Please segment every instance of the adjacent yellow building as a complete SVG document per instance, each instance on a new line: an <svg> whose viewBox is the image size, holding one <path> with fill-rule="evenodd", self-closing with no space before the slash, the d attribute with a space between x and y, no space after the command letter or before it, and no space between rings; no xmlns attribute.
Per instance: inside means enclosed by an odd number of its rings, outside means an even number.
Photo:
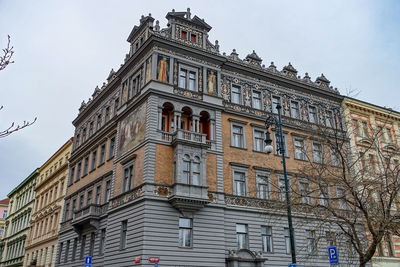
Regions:
<svg viewBox="0 0 400 267"><path fill-rule="evenodd" d="M53 155L45 162L39 170L39 175L37 179L37 184L35 190L35 206L32 214L30 231L26 245L24 266L54 266L57 247L58 233L66 189L66 182L68 174L68 160L70 156L73 138L71 138Z"/></svg>

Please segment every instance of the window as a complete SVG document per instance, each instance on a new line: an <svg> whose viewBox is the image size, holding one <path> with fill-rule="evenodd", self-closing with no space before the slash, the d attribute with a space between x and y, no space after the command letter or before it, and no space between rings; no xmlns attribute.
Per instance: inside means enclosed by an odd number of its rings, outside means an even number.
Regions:
<svg viewBox="0 0 400 267"><path fill-rule="evenodd" d="M268 199L269 197L269 181L268 176L264 175L257 175L256 181L257 183L257 197L263 199Z"/></svg>
<svg viewBox="0 0 400 267"><path fill-rule="evenodd" d="M352 121L355 134L357 135L355 136L361 136L358 122L356 119L353 119Z"/></svg>
<svg viewBox="0 0 400 267"><path fill-rule="evenodd" d="M192 184L195 185L200 185L200 159L197 157L195 157L193 162L192 163Z"/></svg>
<svg viewBox="0 0 400 267"><path fill-rule="evenodd" d="M192 219L188 218L179 218L179 247L191 247L192 245Z"/></svg>
<svg viewBox="0 0 400 267"><path fill-rule="evenodd" d="M127 222L129 221L125 220L121 222L120 245L120 249L124 249L126 248L127 240Z"/></svg>
<svg viewBox="0 0 400 267"><path fill-rule="evenodd" d="M109 179L106 183L105 190L105 196L104 203L108 202L111 196L111 182Z"/></svg>
<svg viewBox="0 0 400 267"><path fill-rule="evenodd" d="M72 252L72 259L70 260L74 261L76 257L76 253L78 244L78 238L74 238L74 240Z"/></svg>
<svg viewBox="0 0 400 267"><path fill-rule="evenodd" d="M77 170L76 174L75 181L78 181L80 179L81 171L81 162L79 162L77 166Z"/></svg>
<svg viewBox="0 0 400 267"><path fill-rule="evenodd" d="M99 249L99 254L102 255L104 254L105 245L106 233L106 229L102 229L101 232L100 242Z"/></svg>
<svg viewBox="0 0 400 267"><path fill-rule="evenodd" d="M242 148L246 147L244 145L244 139L243 126L233 125L232 126L232 146Z"/></svg>
<svg viewBox="0 0 400 267"><path fill-rule="evenodd" d="M86 204L87 206L91 204L92 200L92 192L93 194L92 190L89 190L87 193Z"/></svg>
<svg viewBox="0 0 400 267"><path fill-rule="evenodd" d="M64 220L67 220L69 217L69 207L70 203L68 201L65 206L64 215Z"/></svg>
<svg viewBox="0 0 400 267"><path fill-rule="evenodd" d="M326 238L328 247L336 246L336 234L333 232L326 232Z"/></svg>
<svg viewBox="0 0 400 267"><path fill-rule="evenodd" d="M295 137L294 140L295 158L298 159L302 160L306 160L305 147L305 141L304 139Z"/></svg>
<svg viewBox="0 0 400 267"><path fill-rule="evenodd" d="M233 173L234 185L234 195L241 196L246 196L246 176L245 172L234 171Z"/></svg>
<svg viewBox="0 0 400 267"><path fill-rule="evenodd" d="M248 238L247 225L245 224L236 224L236 230L237 244L237 248L240 249L247 249L248 247Z"/></svg>
<svg viewBox="0 0 400 267"><path fill-rule="evenodd" d="M101 186L102 185L98 185L96 188L95 203L96 204L98 204L99 206L100 202Z"/></svg>
<svg viewBox="0 0 400 267"><path fill-rule="evenodd" d="M80 259L83 259L84 257L85 250L86 240L86 235L83 235L81 239L81 243L80 254Z"/></svg>
<svg viewBox="0 0 400 267"><path fill-rule="evenodd" d="M394 143L393 141L392 130L390 128L386 128L386 132L388 143L392 144Z"/></svg>
<svg viewBox="0 0 400 267"><path fill-rule="evenodd" d="M309 122L314 123L318 123L317 115L317 111L316 107L312 106L310 106L308 107L309 115Z"/></svg>
<svg viewBox="0 0 400 267"><path fill-rule="evenodd" d="M285 244L286 254L290 254L291 252L290 234L289 228L284 228L284 232Z"/></svg>
<svg viewBox="0 0 400 267"><path fill-rule="evenodd" d="M279 200L281 201L285 201L286 199L286 193L285 182L284 175L279 174L278 177L278 182L279 196ZM287 177L288 181L288 189L290 193L290 189L291 183L290 176Z"/></svg>
<svg viewBox="0 0 400 267"><path fill-rule="evenodd" d="M116 98L114 101L114 115L118 114L117 113L117 110L119 106L119 98Z"/></svg>
<svg viewBox="0 0 400 267"><path fill-rule="evenodd" d="M94 249L95 243L95 234L93 231L91 234L90 240L89 255L89 256L93 256Z"/></svg>
<svg viewBox="0 0 400 267"><path fill-rule="evenodd" d="M130 165L124 168L124 178L123 183L122 192L126 192L133 188L133 183L133 163L130 164Z"/></svg>
<svg viewBox="0 0 400 267"><path fill-rule="evenodd" d="M291 110L291 117L293 118L300 119L299 104L297 101L291 101L290 112Z"/></svg>
<svg viewBox="0 0 400 267"><path fill-rule="evenodd" d="M82 142L83 144L86 140L86 129L85 127L82 131Z"/></svg>
<svg viewBox="0 0 400 267"><path fill-rule="evenodd" d="M112 158L114 156L115 140L115 136L110 138L109 148L108 155L108 159Z"/></svg>
<svg viewBox="0 0 400 267"><path fill-rule="evenodd" d="M98 114L97 119L97 124L96 129L99 130L101 128L102 118L101 114Z"/></svg>
<svg viewBox="0 0 400 267"><path fill-rule="evenodd" d="M253 91L252 96L252 100L253 108L258 109L262 109L261 102L261 92L255 91Z"/></svg>
<svg viewBox="0 0 400 267"><path fill-rule="evenodd" d="M72 201L71 212L70 217L71 219L73 215L76 207L76 199L73 199Z"/></svg>
<svg viewBox="0 0 400 267"><path fill-rule="evenodd" d="M316 252L316 242L315 231L313 230L306 230L307 246L307 252L311 254Z"/></svg>
<svg viewBox="0 0 400 267"><path fill-rule="evenodd" d="M315 163L323 163L323 148L321 143L313 141L312 144L313 154L313 158Z"/></svg>
<svg viewBox="0 0 400 267"><path fill-rule="evenodd" d="M261 228L262 244L262 248L263 252L272 252L272 227L268 226L262 226Z"/></svg>
<svg viewBox="0 0 400 267"><path fill-rule="evenodd" d="M103 164L105 160L105 150L106 146L105 143L103 143L100 148L99 162L99 166Z"/></svg>
<svg viewBox="0 0 400 267"><path fill-rule="evenodd" d="M272 112L277 114L278 112L277 107L279 103L280 106L280 97L276 96L273 96L272 99Z"/></svg>
<svg viewBox="0 0 400 267"><path fill-rule="evenodd" d="M362 126L363 136L365 138L369 138L369 135L367 122L362 122Z"/></svg>
<svg viewBox="0 0 400 267"><path fill-rule="evenodd" d="M87 155L86 157L85 155L84 162L83 171L82 176L83 176L87 175L88 171L89 159L89 155Z"/></svg>
<svg viewBox="0 0 400 267"><path fill-rule="evenodd" d="M277 155L281 156L282 154L282 153L280 149L280 135L277 133L275 133L275 155ZM283 134L283 147L285 151L285 156L288 157L289 153L288 154L287 141L286 134Z"/></svg>
<svg viewBox="0 0 400 267"><path fill-rule="evenodd" d="M376 166L375 159L374 155L369 154L369 162L370 174L372 175L376 174Z"/></svg>
<svg viewBox="0 0 400 267"><path fill-rule="evenodd" d="M129 93L129 98L131 98L137 94L140 90L141 84L141 78L140 73L131 78L131 87Z"/></svg>
<svg viewBox="0 0 400 267"><path fill-rule="evenodd" d="M326 206L328 204L329 194L329 188L328 184L322 183L324 184L320 184L319 189L319 204L323 206Z"/></svg>
<svg viewBox="0 0 400 267"><path fill-rule="evenodd" d="M66 244L66 246L64 258L64 262L65 264L68 260L68 257L70 244L70 240L68 240Z"/></svg>
<svg viewBox="0 0 400 267"><path fill-rule="evenodd" d="M196 85L197 83L197 73L196 69L187 67L180 67L179 76L179 87L193 91L197 91Z"/></svg>
<svg viewBox="0 0 400 267"><path fill-rule="evenodd" d="M60 264L61 262L61 258L63 250L63 242L60 243L60 244L58 256L57 263Z"/></svg>
<svg viewBox="0 0 400 267"><path fill-rule="evenodd" d="M330 151L331 163L332 166L340 166L340 163L338 154L335 148L330 147Z"/></svg>
<svg viewBox="0 0 400 267"><path fill-rule="evenodd" d="M336 195L338 199L338 203L339 209L346 209L346 199L345 190L342 188L337 188L336 191Z"/></svg>
<svg viewBox="0 0 400 267"><path fill-rule="evenodd" d="M183 39L187 39L187 35L188 36L186 31L181 31L181 38Z"/></svg>
<svg viewBox="0 0 400 267"><path fill-rule="evenodd" d="M96 167L97 153L97 149L92 151L91 162L91 171L93 171Z"/></svg>
<svg viewBox="0 0 400 267"><path fill-rule="evenodd" d="M94 124L95 123L91 122L89 124L89 135L90 137L93 133L93 130Z"/></svg>
<svg viewBox="0 0 400 267"><path fill-rule="evenodd" d="M190 36L191 36L191 40L192 42L196 42L197 38L197 36L196 35L192 33Z"/></svg>
<svg viewBox="0 0 400 267"><path fill-rule="evenodd" d="M264 150L264 139L265 139L264 135L264 131L256 130L254 130L254 150L256 151L263 152Z"/></svg>
<svg viewBox="0 0 400 267"><path fill-rule="evenodd" d="M80 210L83 206L84 196L82 193L79 198L78 209Z"/></svg>
<svg viewBox="0 0 400 267"><path fill-rule="evenodd" d="M301 198L301 202L305 204L310 204L311 200L311 196L310 185L307 181L299 181L299 191Z"/></svg>
<svg viewBox="0 0 400 267"><path fill-rule="evenodd" d="M2 218L4 218L4 220L7 216L7 212L9 211L5 210L4 209Z"/></svg>
<svg viewBox="0 0 400 267"><path fill-rule="evenodd" d="M327 112L326 110L325 121L325 125L328 127L333 127L334 125L334 121L333 112L329 110Z"/></svg>
<svg viewBox="0 0 400 267"><path fill-rule="evenodd" d="M236 85L232 85L231 92L231 102L235 104L241 104L241 96L240 87Z"/></svg>

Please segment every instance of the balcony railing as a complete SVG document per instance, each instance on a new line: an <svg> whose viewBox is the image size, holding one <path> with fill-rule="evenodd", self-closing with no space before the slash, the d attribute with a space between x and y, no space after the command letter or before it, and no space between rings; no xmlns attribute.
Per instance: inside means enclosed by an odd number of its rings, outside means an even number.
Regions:
<svg viewBox="0 0 400 267"><path fill-rule="evenodd" d="M124 204L132 201L140 197L142 192L142 186L140 186L133 189L122 194L117 196L110 200L111 202L111 207L114 208L115 208Z"/></svg>
<svg viewBox="0 0 400 267"><path fill-rule="evenodd" d="M75 221L87 216L94 217L100 217L102 214L102 206L97 204L91 204L81 209L74 212L73 221Z"/></svg>
<svg viewBox="0 0 400 267"><path fill-rule="evenodd" d="M179 129L173 133L172 140L173 142L182 141L193 143L202 144L207 144L206 141L206 134L199 133L185 130Z"/></svg>
<svg viewBox="0 0 400 267"><path fill-rule="evenodd" d="M228 205L234 206L251 207L257 208L268 209L274 208L275 209L284 207L282 203L282 202L275 200L256 198L247 197L243 196L231 195L225 195L225 203Z"/></svg>

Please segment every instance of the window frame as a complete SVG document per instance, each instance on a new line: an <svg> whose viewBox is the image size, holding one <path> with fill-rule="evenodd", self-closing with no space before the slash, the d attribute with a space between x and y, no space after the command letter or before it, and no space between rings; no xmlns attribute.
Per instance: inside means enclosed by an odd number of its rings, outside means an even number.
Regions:
<svg viewBox="0 0 400 267"><path fill-rule="evenodd" d="M294 159L299 160L306 161L307 159L306 139L307 138L297 136L293 136L293 141L294 155ZM300 147L296 145L296 141L301 141L303 144L302 148L301 146L301 150L297 150L300 149ZM299 158L298 153L301 153L302 156L300 157Z"/></svg>
<svg viewBox="0 0 400 267"><path fill-rule="evenodd" d="M311 143L313 159L313 162L316 163L323 164L325 162L324 155L324 147L322 142L321 141L313 140L312 139ZM320 152L319 150L320 157L319 161L317 160L316 159L316 153L319 151L314 149L314 146L320 146Z"/></svg>
<svg viewBox="0 0 400 267"><path fill-rule="evenodd" d="M246 134L246 124L242 124L237 122L231 122L231 146L236 148L247 149ZM241 136L241 142L238 147L236 144L236 143L235 135ZM234 133L234 127L241 128L241 133Z"/></svg>
<svg viewBox="0 0 400 267"><path fill-rule="evenodd" d="M245 197L248 196L248 169L241 167L236 166L232 166L232 183L233 187L232 191L233 195ZM236 182L235 173L243 173L244 175L244 181L240 183L243 183L244 190L244 194L238 194L237 189Z"/></svg>
<svg viewBox="0 0 400 267"><path fill-rule="evenodd" d="M247 224L237 223L235 224L236 236L237 249L248 249L249 247L249 239L248 234L249 236L248 226ZM244 226L245 230L246 231L240 231L242 230L238 229L238 226ZM242 235L244 238L244 246L241 245L243 240L241 239Z"/></svg>
<svg viewBox="0 0 400 267"><path fill-rule="evenodd" d="M99 145L100 151L98 160L98 164L97 167L99 167L105 163L106 157L106 141L104 141ZM102 155L102 150L104 148L104 152Z"/></svg>
<svg viewBox="0 0 400 267"><path fill-rule="evenodd" d="M123 220L122 222L121 220L120 237L120 250L122 250L126 249L127 245L127 240L128 224L128 220Z"/></svg>
<svg viewBox="0 0 400 267"><path fill-rule="evenodd" d="M270 178L270 174L269 172L261 171L256 170L256 178L257 194L257 198L262 199L270 199L271 197L271 191ZM263 191L263 195L262 193L261 195L260 184L264 187L265 186L266 191ZM264 183L260 183L259 180L261 180L262 178L265 182ZM264 193L266 195L263 197Z"/></svg>
<svg viewBox="0 0 400 267"><path fill-rule="evenodd" d="M232 84L231 87L231 103L235 104L242 105L242 92L241 88L242 89L240 85L236 84ZM233 98L234 93L237 97L238 95L238 101L236 102L234 102L234 96ZM233 88L238 89L238 92L232 92L234 91Z"/></svg>
<svg viewBox="0 0 400 267"><path fill-rule="evenodd" d="M291 100L290 103L290 114L291 118L298 119L300 119L300 103L297 101ZM296 106L294 107L293 108L293 103ZM294 113L295 112L297 113Z"/></svg>
<svg viewBox="0 0 400 267"><path fill-rule="evenodd" d="M257 152L261 152L265 153L264 147L264 143L266 134L266 131L263 129L255 127L253 127L253 150ZM261 137L256 137L256 132L261 133ZM258 150L257 145L258 147L261 143L261 150Z"/></svg>
<svg viewBox="0 0 400 267"><path fill-rule="evenodd" d="M254 109L263 110L262 102L263 104L262 97L262 92L258 90L252 90L252 96L251 94L252 100L252 106ZM255 101L255 98L256 100L258 99L258 103L259 106L257 107L256 108ZM254 94L258 94L259 95L259 99L255 97Z"/></svg>
<svg viewBox="0 0 400 267"><path fill-rule="evenodd" d="M318 124L318 110L316 106L312 105L308 105L308 118L310 123L313 123ZM315 114L315 115L312 120L311 118L311 114ZM315 111L315 113L311 112L312 109L316 110Z"/></svg>
<svg viewBox="0 0 400 267"><path fill-rule="evenodd" d="M134 160L133 160L123 165L123 172L122 189L122 193L124 193L130 191L134 186L135 164ZM127 177L126 178L126 173L129 176Z"/></svg>
<svg viewBox="0 0 400 267"><path fill-rule="evenodd" d="M282 106L282 100L281 96L276 95L272 95L271 98L271 112L275 114L278 114L278 111L276 107L277 107L277 104L274 103L274 99L278 99L279 104Z"/></svg>
<svg viewBox="0 0 400 267"><path fill-rule="evenodd" d="M278 151L278 142L281 140L278 140L278 136L279 136L277 131L274 131L274 135L273 133L274 139L274 152L275 156L283 157L280 151ZM283 132L283 138L285 153L285 157L288 158L289 158L289 152L287 138L287 133Z"/></svg>
<svg viewBox="0 0 400 267"><path fill-rule="evenodd" d="M262 248L262 252L265 253L272 253L274 252L273 245L273 233L272 226L261 226L261 230ZM268 245L266 244L269 244L270 250L268 250ZM265 229L265 234L263 230L263 229ZM268 229L270 230L268 234Z"/></svg>
<svg viewBox="0 0 400 267"><path fill-rule="evenodd" d="M305 230L306 232L306 243L307 253L310 255L314 255L316 254L318 250L317 248L316 231L314 230Z"/></svg>
<svg viewBox="0 0 400 267"><path fill-rule="evenodd" d="M179 217L178 222L179 231L178 240L178 247L181 248L192 248L193 246L193 219L191 218L183 217ZM189 245L188 247L185 243L186 239L180 237L186 237L185 233L188 231L189 233ZM191 223L190 224L189 226L181 225L181 221L184 221L182 220L187 220Z"/></svg>
<svg viewBox="0 0 400 267"><path fill-rule="evenodd" d="M202 77L199 77L199 72L197 67L191 66L185 64L179 63L178 72L178 87L183 89L195 92L198 92L199 86L199 79ZM190 87L190 83L191 79L189 74L194 73L195 78L194 81L194 88L191 89ZM184 87L181 86L181 78L182 80L181 73L183 70L186 74L185 78L184 76L185 82Z"/></svg>

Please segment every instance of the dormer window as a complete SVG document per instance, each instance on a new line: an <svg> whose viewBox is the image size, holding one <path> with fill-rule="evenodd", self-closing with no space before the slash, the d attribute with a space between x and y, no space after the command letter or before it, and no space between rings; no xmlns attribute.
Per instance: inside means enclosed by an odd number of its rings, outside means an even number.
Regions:
<svg viewBox="0 0 400 267"><path fill-rule="evenodd" d="M181 38L183 39L187 39L187 32L185 31L181 31Z"/></svg>
<svg viewBox="0 0 400 267"><path fill-rule="evenodd" d="M197 42L197 38L196 34L191 34L190 38L191 37L190 41L191 40L193 42Z"/></svg>

